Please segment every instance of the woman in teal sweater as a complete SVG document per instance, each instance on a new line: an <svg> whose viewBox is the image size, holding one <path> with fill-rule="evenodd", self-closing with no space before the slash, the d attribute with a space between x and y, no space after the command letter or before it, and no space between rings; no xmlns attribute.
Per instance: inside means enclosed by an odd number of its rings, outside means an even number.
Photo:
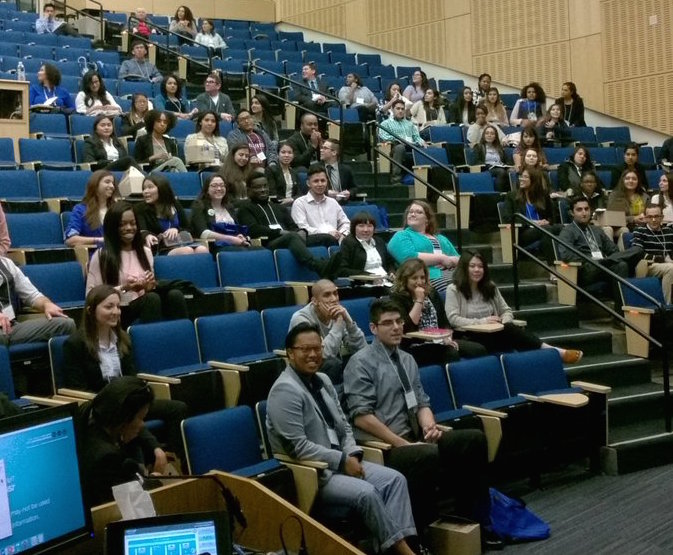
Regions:
<svg viewBox="0 0 673 555"><path fill-rule="evenodd" d="M388 250L399 264L410 258L419 258L425 262L429 271L430 282L437 292L443 295L448 285L452 280L453 273L459 258L459 254L448 238L442 235L436 234L437 226L435 215L428 203L420 200L414 200L407 208L404 215L406 226L404 230L395 233L388 244Z"/></svg>

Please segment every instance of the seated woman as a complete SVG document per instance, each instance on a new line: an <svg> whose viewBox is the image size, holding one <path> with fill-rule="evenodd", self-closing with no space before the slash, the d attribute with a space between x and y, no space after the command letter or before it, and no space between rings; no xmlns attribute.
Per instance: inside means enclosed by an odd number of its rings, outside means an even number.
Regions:
<svg viewBox="0 0 673 555"><path fill-rule="evenodd" d="M398 82L394 81L388 85L383 99L378 108L379 119L384 119L392 116L392 111L391 109L394 102L401 100L405 103L405 107L408 111L414 103L401 93L401 86Z"/></svg>
<svg viewBox="0 0 673 555"><path fill-rule="evenodd" d="M486 106L480 103L475 109L475 121L468 127L466 135L467 142L469 143L470 147L475 147L480 141L487 126L490 125L496 130L499 142L502 143L507 139L504 133L497 125L488 124L487 117L488 112Z"/></svg>
<svg viewBox="0 0 673 555"><path fill-rule="evenodd" d="M459 254L448 238L440 234L436 234L437 226L435 215L428 203L421 200L414 200L407 208L404 215L405 229L394 234L388 245L389 252L400 265L409 258L419 258L429 267L429 281L440 295L445 291L448 284L452 281L453 271L458 261Z"/></svg>
<svg viewBox="0 0 673 555"><path fill-rule="evenodd" d="M225 247L229 246L246 247L250 246L249 238L243 234L234 217L235 212L231 206L227 187L223 178L218 174L213 174L204 181L203 187L198 197L191 206L191 227L193 236L202 239L215 241L216 247Z"/></svg>
<svg viewBox="0 0 673 555"><path fill-rule="evenodd" d="M100 114L94 119L92 135L85 140L83 152L83 162L95 164L95 167L99 169L103 168L112 171L126 171L132 166L139 170L141 170L133 157L129 156L125 147L118 139L115 134L114 129L113 117L105 114Z"/></svg>
<svg viewBox="0 0 673 555"><path fill-rule="evenodd" d="M467 339L481 344L489 353L494 354L516 350L521 351L543 348L554 348L558 350L564 363L570 364L579 362L583 355L582 351L558 348L542 342L538 337L513 323L514 318L511 310L503 298L497 287L490 278L488 265L484 257L478 252L467 251L461 256L454 276L454 283L447 289L445 307L449 324L456 330L454 337ZM465 331L464 327L482 324L502 324L502 329L489 333L481 333L477 331Z"/></svg>
<svg viewBox="0 0 673 555"><path fill-rule="evenodd" d="M515 104L510 115L510 124L514 126L522 126L529 122L534 122L543 117L543 111L546 101L546 94L538 82L532 82L522 89L520 97Z"/></svg>
<svg viewBox="0 0 673 555"><path fill-rule="evenodd" d="M111 206L103 220L104 236L104 247L95 252L89 264L86 286L87 293L96 286L106 284L115 287L121 294L121 312L122 326L125 330L130 324L137 320L143 323L158 321L162 319L178 319L187 317L187 308L183 294L179 290L173 289L162 291L162 296L156 291L157 283L153 271L153 258L151 249L144 246L143 238L138 229L132 204L121 201Z"/></svg>
<svg viewBox="0 0 673 555"><path fill-rule="evenodd" d="M124 376L134 376L138 373L133 358L130 336L121 327L121 293L110 285L99 285L90 290L87 294L81 326L65 342L63 348L63 377L65 387L77 390L98 393L109 383ZM154 399L147 415L148 420L158 419L164 421L167 429L169 446L171 450L181 455L183 451L180 424L187 415L187 405L182 401Z"/></svg>
<svg viewBox="0 0 673 555"><path fill-rule="evenodd" d="M517 190L508 194L506 199L504 219L506 223L514 222L513 215L518 213L523 215L538 225L542 226L548 231L556 235L561 231L563 225L557 224L556 213L550 197L547 193L543 179L542 171L533 167L526 166L519 175L519 186ZM550 262L554 260L554 254L551 239L536 228L524 223L523 227L519 230L518 241L521 246L527 247L538 241L541 241L541 250L546 260ZM519 220L514 223L522 223Z"/></svg>
<svg viewBox="0 0 673 555"><path fill-rule="evenodd" d="M402 94L406 99L413 103L423 99L425 92L429 86L429 82L426 73L420 70L415 70L412 76L411 83L404 90Z"/></svg>
<svg viewBox="0 0 673 555"><path fill-rule="evenodd" d="M420 259L408 259L398 268L390 297L399 304L405 321L403 330L405 334L416 331L441 329L452 332L440 297L429 282L427 265ZM403 337L400 348L412 354L418 365L445 364L463 357L468 358L483 356L488 354L485 348L478 343L465 340L455 340L451 334L450 336L428 341L421 339Z"/></svg>
<svg viewBox="0 0 673 555"><path fill-rule="evenodd" d="M562 84L561 96L555 102L563 107L563 119L569 127L573 127L586 126L584 115L584 106L583 99L578 95L576 85L572 82L566 82Z"/></svg>
<svg viewBox="0 0 673 555"><path fill-rule="evenodd" d="M348 277L354 275L370 274L381 277L381 282L385 285L391 285L395 266L395 262L388 250L384 240L374 234L376 223L371 213L363 211L354 215L350 223L350 234L342 240L338 256L339 262L337 270L337 277Z"/></svg>
<svg viewBox="0 0 673 555"><path fill-rule="evenodd" d="M189 232L190 226L187 216L180 203L176 198L168 180L162 176L154 174L146 177L142 185L143 201L134 205L134 210L139 228L147 246L152 247L157 247L159 254L178 255L185 255L210 252L203 243L193 241Z"/></svg>
<svg viewBox="0 0 673 555"><path fill-rule="evenodd" d="M129 136L135 139L140 134L144 133L145 123L144 118L148 111L153 109L153 105L148 99L146 95L142 93L133 93L131 101L131 110L123 116L122 121L121 130L122 136Z"/></svg>
<svg viewBox="0 0 673 555"><path fill-rule="evenodd" d="M481 73L478 79L477 86L473 91L473 101L477 104L487 101L486 100L491 87L492 78L490 74L486 73Z"/></svg>
<svg viewBox="0 0 673 555"><path fill-rule="evenodd" d="M299 185L299 179L297 171L292 166L292 162L294 158L294 149L291 143L284 141L279 143L278 160L278 165L267 166L265 171L268 183L270 194L276 196L276 201L283 205L289 206L300 196Z"/></svg>
<svg viewBox="0 0 673 555"><path fill-rule="evenodd" d="M605 209L607 206L607 198L597 174L594 170L589 170L583 173L579 186L577 190L573 189L573 193L568 197L582 196L587 199L593 218L597 209ZM609 238L613 236L612 228L609 228L608 234Z"/></svg>
<svg viewBox="0 0 673 555"><path fill-rule="evenodd" d="M411 121L418 126L421 137L425 140L429 140L429 127L435 125L446 125L446 120L443 107L443 102L439 93L434 89L428 88L425 93L423 100L413 104L410 111L411 115Z"/></svg>
<svg viewBox="0 0 673 555"><path fill-rule="evenodd" d="M469 125L475 122L476 118L475 108L476 107L473 101L473 94L472 90L469 86L465 86L462 91L456 102L451 105L449 109L449 122L461 125Z"/></svg>
<svg viewBox="0 0 673 555"><path fill-rule="evenodd" d="M123 111L112 95L107 91L102 77L97 71L91 70L84 74L82 78L82 89L77 95L75 99L76 113L95 116L102 113L110 115L118 115Z"/></svg>
<svg viewBox="0 0 673 555"><path fill-rule="evenodd" d="M499 90L495 87L490 87L483 102L483 104L488 108L487 122L503 126L508 126L509 122L505 108L500 98Z"/></svg>
<svg viewBox="0 0 673 555"><path fill-rule="evenodd" d="M346 77L346 84L338 90L338 96L340 103L346 108L352 108L358 110L360 121L365 122L373 119L378 102L376 96L372 93L370 89L363 85L360 76L356 73L348 73Z"/></svg>
<svg viewBox="0 0 673 555"><path fill-rule="evenodd" d="M522 168L519 174L525 169L533 169L541 171L543 186L546 194L552 198L563 197L564 193L552 190L551 183L548 173L544 170L540 159L540 155L538 151L532 148L527 148L524 153Z"/></svg>
<svg viewBox="0 0 673 555"><path fill-rule="evenodd" d="M64 234L66 245L73 247L79 245L93 246L97 247L103 245L103 222L105 215L111 206L121 198L114 176L109 170L98 170L93 172L87 183L85 194L81 202L74 206Z"/></svg>
<svg viewBox="0 0 673 555"><path fill-rule="evenodd" d="M197 33L194 40L199 44L208 47L210 54L218 56L221 55L221 50L227 47L225 42L219 34L215 30L212 19L201 19L201 31Z"/></svg>
<svg viewBox="0 0 673 555"><path fill-rule="evenodd" d="M44 63L39 69L37 75L37 84L31 85L29 92L29 102L31 107L42 107L49 109L57 110L69 113L75 110L75 104L71 95L66 89L60 86L61 80L61 73L55 65L48 63Z"/></svg>
<svg viewBox="0 0 673 555"><path fill-rule="evenodd" d="M507 192L510 190L508 164L504 149L501 144L497 126L487 124L482 134L481 139L474 149L477 164L485 165L488 170L494 178L496 189L501 192Z"/></svg>
<svg viewBox="0 0 673 555"><path fill-rule="evenodd" d="M673 183L673 172L669 172L662 175L661 176L658 183L659 193L652 195L651 203L661 207L663 216L663 225L669 225L673 224L673 203L670 197L670 188Z"/></svg>
<svg viewBox="0 0 673 555"><path fill-rule="evenodd" d="M613 168L611 181L614 190L615 185L626 170L631 170L637 172L640 185L646 190L648 190L649 186L645 169L643 165L639 163L639 145L633 141L625 147L623 157L623 163Z"/></svg>
<svg viewBox="0 0 673 555"><path fill-rule="evenodd" d="M145 475L151 472L161 474L166 470L167 458L155 437L144 428L144 421L154 400L153 392L144 380L131 376L125 376L113 381L104 387L93 400L80 406L78 420L81 424L79 436L79 453L85 502L91 507L113 500L112 490L113 486L138 479L137 474Z"/></svg>
<svg viewBox="0 0 673 555"><path fill-rule="evenodd" d="M163 112L156 110L149 110L145 116L145 124L146 134L138 137L135 144L135 158L140 164L148 163L150 172L187 172L184 162L178 156L178 142L167 134L175 127L176 119L172 112Z"/></svg>
<svg viewBox="0 0 673 555"><path fill-rule="evenodd" d="M267 96L257 91L250 101L250 111L257 127L265 131L272 141L279 142L279 135L278 124L273 116L271 105Z"/></svg>
<svg viewBox="0 0 673 555"><path fill-rule="evenodd" d="M522 131L521 136L521 140L519 144L516 148L513 154L513 158L515 169L518 173L523 167L523 158L525 151L532 148L537 152L540 164L543 169L546 169L547 165L547 161L538 135L535 128L534 124L527 124Z"/></svg>
<svg viewBox="0 0 673 555"><path fill-rule="evenodd" d="M552 145L556 143L565 143L570 137L570 130L562 116L562 109L561 105L555 103L547 110L545 116L537 121L536 126L544 144L548 145Z"/></svg>
<svg viewBox="0 0 673 555"><path fill-rule="evenodd" d="M197 34L197 24L190 8L186 6L182 5L178 7L174 16L171 20L169 27L169 31L177 34L185 38L194 40ZM181 39L181 43L187 44L189 42Z"/></svg>
<svg viewBox="0 0 673 555"><path fill-rule="evenodd" d="M219 126L219 117L215 112L210 111L199 113L196 122L196 132L187 136L185 140L185 159L187 165L196 165L201 169L205 169L210 167L219 168L228 153L228 144L225 138L220 135Z"/></svg>
<svg viewBox="0 0 673 555"><path fill-rule="evenodd" d="M253 168L250 163L250 150L247 143L233 144L218 173L224 180L228 187L230 200L233 202L238 200L247 198L247 189L246 184L251 172Z"/></svg>
<svg viewBox="0 0 673 555"><path fill-rule="evenodd" d="M608 199L607 209L613 211L624 211L626 218L626 227L613 227L615 234L615 239L618 240L625 232L632 231L636 226L646 224L647 220L645 214L645 210L649 197L637 171L628 169L623 172Z"/></svg>
<svg viewBox="0 0 673 555"><path fill-rule="evenodd" d="M188 100L182 98L183 82L177 75L170 75L161 81L160 86L160 94L154 98L154 109L173 113L177 119L190 119L198 113L198 109L193 107L190 111L190 104Z"/></svg>
<svg viewBox="0 0 673 555"><path fill-rule="evenodd" d="M584 145L577 145L573 153L570 158L559 165L558 170L558 182L560 191L565 192L566 196L573 196L579 193L581 178L586 172L595 170L591 159L589 151Z"/></svg>

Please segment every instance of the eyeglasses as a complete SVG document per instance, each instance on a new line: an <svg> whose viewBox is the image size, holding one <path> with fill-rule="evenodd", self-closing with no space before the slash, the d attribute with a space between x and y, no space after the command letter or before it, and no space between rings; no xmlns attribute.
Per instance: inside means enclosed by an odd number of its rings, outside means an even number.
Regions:
<svg viewBox="0 0 673 555"><path fill-rule="evenodd" d="M400 318L397 319L383 320L377 323L376 325L380 327L391 327L395 325L402 327L404 324L404 319Z"/></svg>
<svg viewBox="0 0 673 555"><path fill-rule="evenodd" d="M322 354L322 346L295 346L290 349L298 351L305 355L310 354Z"/></svg>
<svg viewBox="0 0 673 555"><path fill-rule="evenodd" d="M208 79L204 82L207 84L217 84L217 81L210 79Z"/></svg>
<svg viewBox="0 0 673 555"><path fill-rule="evenodd" d="M408 209L408 214L414 214L425 215L425 211L421 209L410 209L409 211Z"/></svg>
<svg viewBox="0 0 673 555"><path fill-rule="evenodd" d="M646 215L645 217L648 219L660 219L664 216L660 215Z"/></svg>

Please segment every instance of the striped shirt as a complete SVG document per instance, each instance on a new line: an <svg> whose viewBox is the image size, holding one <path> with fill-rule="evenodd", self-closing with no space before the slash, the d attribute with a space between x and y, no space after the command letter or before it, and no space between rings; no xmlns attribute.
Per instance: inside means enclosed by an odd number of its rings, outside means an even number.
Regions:
<svg viewBox="0 0 673 555"><path fill-rule="evenodd" d="M634 231L633 246L639 247L644 250L646 255L669 256L673 256L673 230L669 227L663 227L658 231L654 231L648 226L639 226Z"/></svg>
<svg viewBox="0 0 673 555"><path fill-rule="evenodd" d="M379 140L383 142L394 142L398 140L397 137L401 137L409 142L422 146L423 142L416 125L409 120L404 119L400 120L390 118L385 120L380 124L379 131Z"/></svg>

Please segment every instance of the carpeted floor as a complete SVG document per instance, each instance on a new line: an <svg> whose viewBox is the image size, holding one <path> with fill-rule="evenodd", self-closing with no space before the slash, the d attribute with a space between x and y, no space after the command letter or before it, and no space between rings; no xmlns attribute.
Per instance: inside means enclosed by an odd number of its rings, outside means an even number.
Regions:
<svg viewBox="0 0 673 555"><path fill-rule="evenodd" d="M568 555L583 554L673 554L673 465L620 476L592 476L578 469L567 469L554 475L545 475L542 490L530 490L523 483L504 488L505 493L521 496L531 509L550 524L553 533L547 541L506 546L505 552L511 554L534 553Z"/></svg>

